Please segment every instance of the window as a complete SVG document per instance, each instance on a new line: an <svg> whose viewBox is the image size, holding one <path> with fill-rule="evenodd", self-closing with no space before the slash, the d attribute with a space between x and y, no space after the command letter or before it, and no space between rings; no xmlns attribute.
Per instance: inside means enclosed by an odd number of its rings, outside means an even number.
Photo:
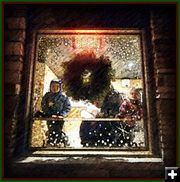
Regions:
<svg viewBox="0 0 180 182"><path fill-rule="evenodd" d="M134 151L138 154L149 154L150 149L149 147L147 109L146 102L146 94L144 66L145 58L143 51L143 36L142 31L136 30L61 30L57 31L39 31L35 32L34 48L35 52L33 81L32 108L32 121L30 143L30 148L38 154L49 151L52 153L65 154L88 154L116 155L129 154L134 155ZM63 83L61 88L63 92L68 98L71 104L71 108L66 117L62 118L48 116L43 112L42 105L42 99L45 94L50 91L50 82L55 79L57 80L61 79ZM71 80L78 80L81 87L74 91L73 84L69 85L68 78L71 74ZM107 63L110 69L106 69L105 75L101 70L105 70L103 66L99 63L96 71L96 63L93 61ZM83 59L77 64L77 68L70 63L79 59ZM84 63L87 58L91 60L85 65ZM80 74L76 74L77 70L81 70ZM62 126L62 130L58 129Z"/></svg>

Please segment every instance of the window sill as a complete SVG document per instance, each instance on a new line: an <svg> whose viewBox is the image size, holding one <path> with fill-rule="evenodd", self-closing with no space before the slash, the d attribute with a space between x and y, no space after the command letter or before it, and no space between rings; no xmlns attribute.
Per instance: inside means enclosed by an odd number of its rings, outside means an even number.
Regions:
<svg viewBox="0 0 180 182"><path fill-rule="evenodd" d="M56 157L48 157L30 156L25 158L16 160L15 163L19 164L26 163L41 163L39 162L46 163L56 163L56 162L60 163L62 162L63 164L68 163L89 163L90 161L91 165L93 163L97 163L98 161L109 162L117 162L134 163L163 163L163 159L161 158L151 158L145 157L141 158L135 157L99 157L97 156L92 158L92 157Z"/></svg>

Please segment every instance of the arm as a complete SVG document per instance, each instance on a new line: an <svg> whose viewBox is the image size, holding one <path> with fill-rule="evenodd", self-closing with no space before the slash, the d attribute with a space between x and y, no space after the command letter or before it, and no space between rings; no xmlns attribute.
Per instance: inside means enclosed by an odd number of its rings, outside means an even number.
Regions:
<svg viewBox="0 0 180 182"><path fill-rule="evenodd" d="M123 118L125 118L127 114L128 106L128 104L126 100L124 100L121 105L119 109L119 112L118 117Z"/></svg>
<svg viewBox="0 0 180 182"><path fill-rule="evenodd" d="M66 97L64 103L62 112L59 114L64 117L67 116L67 115L71 108L71 105L69 100L68 97Z"/></svg>
<svg viewBox="0 0 180 182"><path fill-rule="evenodd" d="M41 103L41 105L43 113L47 115L49 111L48 103L47 102L48 94L46 93L43 97Z"/></svg>
<svg viewBox="0 0 180 182"><path fill-rule="evenodd" d="M125 121L125 123L128 125L126 126L133 127L135 126L135 121L132 116L131 105L126 99L121 105L119 111L118 117L121 118L127 119Z"/></svg>

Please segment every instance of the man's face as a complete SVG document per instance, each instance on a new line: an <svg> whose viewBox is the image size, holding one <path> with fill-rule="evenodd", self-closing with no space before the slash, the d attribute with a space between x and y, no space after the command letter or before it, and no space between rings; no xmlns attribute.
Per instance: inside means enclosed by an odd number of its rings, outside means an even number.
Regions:
<svg viewBox="0 0 180 182"><path fill-rule="evenodd" d="M52 93L56 93L60 91L60 85L57 83L52 83L50 87L50 89Z"/></svg>

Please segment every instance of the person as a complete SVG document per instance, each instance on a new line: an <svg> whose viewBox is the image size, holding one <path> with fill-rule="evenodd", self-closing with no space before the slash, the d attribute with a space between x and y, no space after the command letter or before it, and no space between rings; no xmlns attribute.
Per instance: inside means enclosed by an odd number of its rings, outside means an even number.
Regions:
<svg viewBox="0 0 180 182"><path fill-rule="evenodd" d="M119 107L122 102L122 97L120 93L112 87L110 91L106 94L108 95L106 95L101 107L101 111L104 115L106 117L111 118L115 118L115 117L119 112Z"/></svg>
<svg viewBox="0 0 180 182"><path fill-rule="evenodd" d="M80 126L79 134L81 141L81 145L82 143L83 147L95 147L97 143L97 139L96 132L97 124L98 124L97 122L87 121L83 121ZM95 101L90 101L92 102L86 101L85 100L84 106L87 108L81 111L81 116L84 120L87 119L95 119L98 114L99 112L100 114L100 108L96 107L98 106L98 103Z"/></svg>
<svg viewBox="0 0 180 182"><path fill-rule="evenodd" d="M142 105L140 99L140 94L138 90L139 89L133 88L130 91L128 98L123 101L119 109L119 112L118 117L121 118L127 119L126 122L129 127L133 127L134 126L136 121L141 119L143 115L142 110Z"/></svg>
<svg viewBox="0 0 180 182"><path fill-rule="evenodd" d="M56 120L47 121L48 129L48 139L47 144L50 144L50 146L60 146L63 142L65 146L66 145L68 141L67 137L63 131L62 132L63 125L64 123L63 118L66 117L69 112L71 108L71 105L69 100L67 96L65 96L62 92L62 81L60 80L52 80L50 83L50 92L48 92L43 96L41 104L42 109L44 117L62 118L62 121L58 121L55 119Z"/></svg>
<svg viewBox="0 0 180 182"><path fill-rule="evenodd" d="M85 147L115 147L117 146L115 142L117 133L116 135L113 125L115 123L107 120L105 122L103 121L94 122L90 121L83 121L80 127L80 132L81 144ZM101 108L97 108L95 105L90 107L86 112L81 112L84 116L84 118L88 118L88 117L92 119L95 118L115 118L115 117L119 112L119 107L122 102L122 97L120 93L113 88L111 88L111 89L107 94L103 100Z"/></svg>
<svg viewBox="0 0 180 182"><path fill-rule="evenodd" d="M123 136L120 140L123 141L120 143L124 144L126 143L129 145L127 146L132 146L134 137L134 133L133 131L136 125L136 122L142 118L143 116L142 105L140 99L140 94L138 90L139 89L133 88L130 91L128 98L123 101L119 108L119 112L117 116L118 118L123 119L123 120L124 121L119 124L122 129L123 127L123 131L125 131L125 135L120 135Z"/></svg>

